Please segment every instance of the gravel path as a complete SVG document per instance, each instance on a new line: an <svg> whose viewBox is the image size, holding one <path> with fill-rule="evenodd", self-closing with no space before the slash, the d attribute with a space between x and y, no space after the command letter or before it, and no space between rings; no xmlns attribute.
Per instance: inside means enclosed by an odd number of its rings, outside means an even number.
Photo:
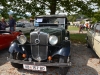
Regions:
<svg viewBox="0 0 100 75"><path fill-rule="evenodd" d="M85 45L81 44L72 44L71 47L71 54L72 68L71 66L67 74L68 75L100 75L100 64L99 59L93 51L93 50L87 48ZM7 61L6 57L10 56L9 55L7 50L3 50L5 51L0 51L0 75L59 75L59 71L58 68L48 68L48 72L45 73L44 71L44 73L40 72L35 72L22 69L17 69L11 66L10 62Z"/></svg>

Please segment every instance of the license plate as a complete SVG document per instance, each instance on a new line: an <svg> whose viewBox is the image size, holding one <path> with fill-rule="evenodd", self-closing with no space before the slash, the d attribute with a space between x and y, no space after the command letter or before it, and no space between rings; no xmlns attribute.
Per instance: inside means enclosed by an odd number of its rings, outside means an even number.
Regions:
<svg viewBox="0 0 100 75"><path fill-rule="evenodd" d="M47 70L46 66L41 66L31 65L23 64L23 68L28 70L41 71L47 71Z"/></svg>

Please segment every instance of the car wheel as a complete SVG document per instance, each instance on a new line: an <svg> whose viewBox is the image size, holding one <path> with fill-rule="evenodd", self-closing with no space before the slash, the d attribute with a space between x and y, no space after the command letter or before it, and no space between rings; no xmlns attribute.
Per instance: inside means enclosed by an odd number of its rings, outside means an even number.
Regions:
<svg viewBox="0 0 100 75"><path fill-rule="evenodd" d="M66 75L68 71L69 67L64 67L60 66L59 69L59 73L62 75ZM60 56L59 61L59 63L67 63L67 58L69 57Z"/></svg>
<svg viewBox="0 0 100 75"><path fill-rule="evenodd" d="M11 65L16 68L18 68L18 69L23 67L23 65L21 64L11 62ZM16 58L14 56L16 55L12 56L12 54L10 54L10 58L12 59Z"/></svg>

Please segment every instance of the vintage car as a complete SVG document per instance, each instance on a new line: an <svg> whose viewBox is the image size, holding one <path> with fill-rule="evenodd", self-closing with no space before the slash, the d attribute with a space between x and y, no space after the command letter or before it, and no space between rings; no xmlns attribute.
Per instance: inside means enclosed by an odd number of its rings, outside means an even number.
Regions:
<svg viewBox="0 0 100 75"><path fill-rule="evenodd" d="M34 20L34 24L35 30L30 33L30 40L27 40L27 37L24 35L20 35L11 45L9 49L10 54L10 58L9 56L8 59L14 67L18 68L23 67L24 69L36 71L47 71L47 66L52 66L59 67L59 68L61 75L66 75L68 69L71 65L70 56L70 34L68 30L67 32L67 25L68 27L66 15L42 15L40 16L36 16Z"/></svg>
<svg viewBox="0 0 100 75"><path fill-rule="evenodd" d="M12 32L12 33L7 31L1 30L0 31L0 50L2 50L8 48L10 46L11 42L17 38L17 36L21 34L20 32Z"/></svg>
<svg viewBox="0 0 100 75"><path fill-rule="evenodd" d="M100 56L100 23L97 23L93 25L92 24L90 30L88 30L86 39L87 41L87 47L89 47L93 49L98 56L99 58Z"/></svg>
<svg viewBox="0 0 100 75"><path fill-rule="evenodd" d="M34 30L34 27L32 23L23 23L21 22L19 23L20 22L16 23L16 31L19 31L25 33L29 33ZM9 31L9 27L5 29L7 30L8 31Z"/></svg>

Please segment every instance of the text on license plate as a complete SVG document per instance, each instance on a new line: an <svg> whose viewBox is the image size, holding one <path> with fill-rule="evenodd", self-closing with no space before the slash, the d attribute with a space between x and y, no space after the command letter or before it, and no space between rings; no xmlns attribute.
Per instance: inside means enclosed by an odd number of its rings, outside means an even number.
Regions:
<svg viewBox="0 0 100 75"><path fill-rule="evenodd" d="M23 64L23 68L28 70L41 71L47 71L46 66L42 66L30 65Z"/></svg>

